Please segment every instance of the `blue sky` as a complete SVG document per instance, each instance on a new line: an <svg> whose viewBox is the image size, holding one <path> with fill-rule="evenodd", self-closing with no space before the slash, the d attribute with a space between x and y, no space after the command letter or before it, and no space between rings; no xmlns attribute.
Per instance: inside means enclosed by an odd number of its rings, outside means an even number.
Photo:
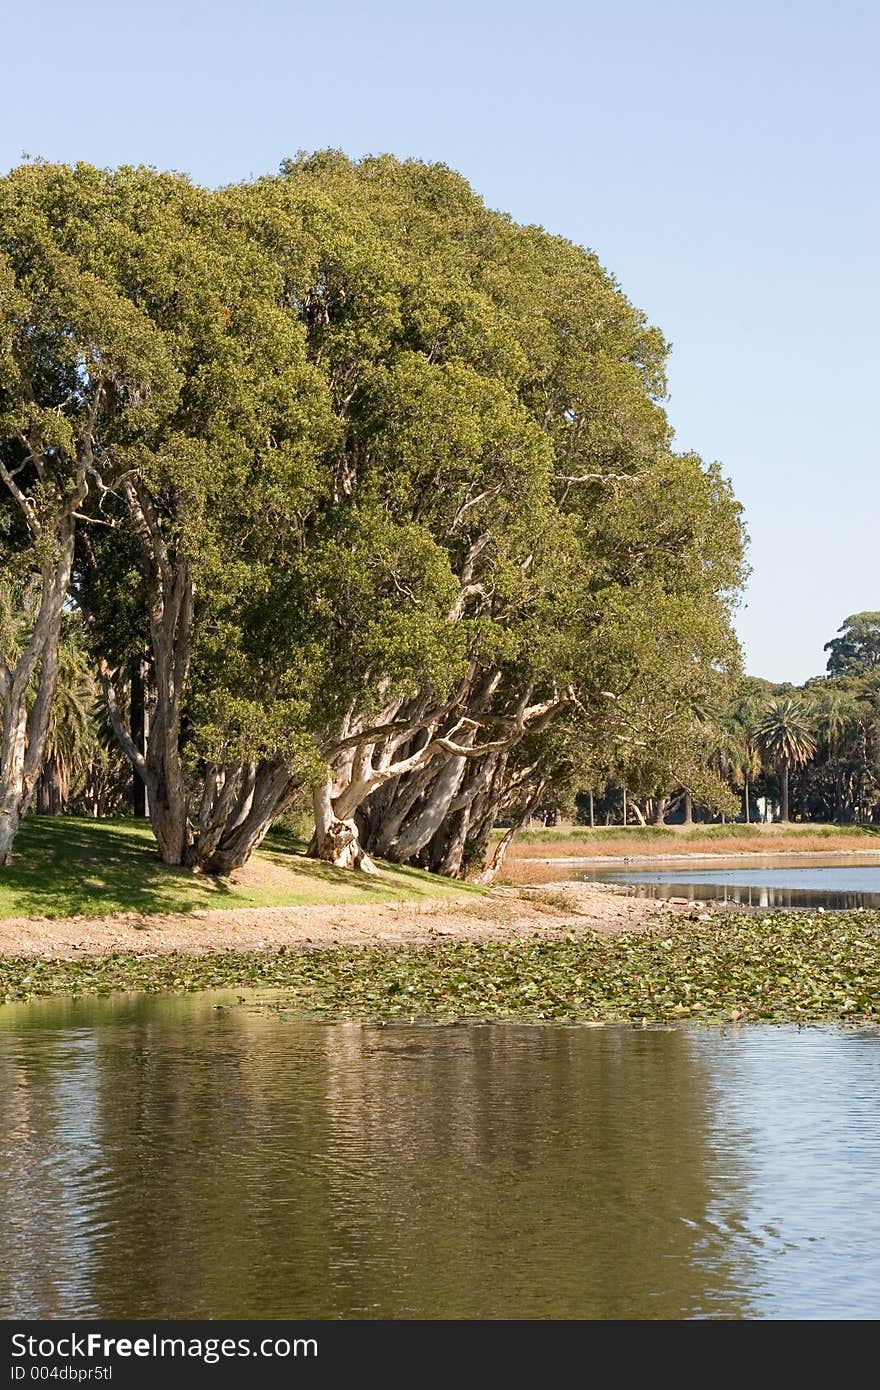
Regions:
<svg viewBox="0 0 880 1390"><path fill-rule="evenodd" d="M265 0L131 4L38 0L2 9L6 78L0 97L0 168L18 163L22 153L106 165L141 162L184 170L203 183L219 184L270 171L299 148L340 147L352 156L383 151L443 161L462 171L490 204L591 247L672 343L669 410L680 446L721 460L747 512L753 575L738 624L750 672L797 682L824 669L823 646L849 612L880 608L878 391L880 188L877 165L880 7L873 1L735 3L718 12L707 3L452 0L442 5Z"/></svg>

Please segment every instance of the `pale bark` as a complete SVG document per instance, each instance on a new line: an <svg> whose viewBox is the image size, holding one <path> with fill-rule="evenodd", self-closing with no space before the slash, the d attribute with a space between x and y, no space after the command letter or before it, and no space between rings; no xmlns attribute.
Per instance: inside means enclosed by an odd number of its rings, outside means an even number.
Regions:
<svg viewBox="0 0 880 1390"><path fill-rule="evenodd" d="M10 864L13 841L32 802L43 759L50 713L58 676L58 650L64 606L69 590L74 552L75 516L86 495L88 458L85 451L77 464L72 489L65 497L60 516L55 514L48 534L31 500L24 495L6 465L0 461L0 476L23 511L33 542L42 550L40 606L27 643L17 659L0 652L0 704L3 713L0 728L0 866ZM38 475L41 468L34 454ZM28 710L29 694L34 695Z"/></svg>
<svg viewBox="0 0 880 1390"><path fill-rule="evenodd" d="M284 760L277 758L260 764L249 763L226 769L214 768L209 770L200 813L198 830L189 853L189 862L208 873L219 875L226 874L243 865L263 840L273 824L286 809L303 782L292 774Z"/></svg>
<svg viewBox="0 0 880 1390"><path fill-rule="evenodd" d="M489 885L494 881L503 866L504 861L516 835L543 797L546 785L542 779L537 785L529 798L525 801L518 814L506 830L496 847L489 862L474 880L480 885Z"/></svg>
<svg viewBox="0 0 880 1390"><path fill-rule="evenodd" d="M327 741L320 749L329 766L329 779L315 790L315 832L310 853L342 865L360 863L364 850L401 863L413 863L444 872L460 873L472 852L475 832L483 837L489 812L484 804L475 818L474 807L486 793L499 762L528 732L540 729L570 697L556 691L546 700L532 702L532 685L521 690L512 709L509 693L500 711L493 710L503 678L499 670L479 672L473 666L451 699L433 709L427 701L391 704L373 724L359 728L349 712L335 739ZM498 790L491 807L496 811L503 793Z"/></svg>
<svg viewBox="0 0 880 1390"><path fill-rule="evenodd" d="M149 621L152 657L151 676L156 698L143 753L134 741L116 700L113 675L106 661L101 663L101 677L113 729L120 745L146 787L149 814L162 862L171 867L185 862L194 841L193 828L189 820L185 779L180 747L181 720L191 657L195 589L187 556L172 556L166 543L161 522L146 488L136 477L123 479L122 490L138 540L149 593Z"/></svg>
<svg viewBox="0 0 880 1390"><path fill-rule="evenodd" d="M656 826L664 826L669 803L668 798L662 794L658 794L654 800L652 816L652 824Z"/></svg>
<svg viewBox="0 0 880 1390"><path fill-rule="evenodd" d="M431 784L430 795L417 816L412 816L388 852L388 857L397 862L404 863L414 858L426 847L449 814L453 800L464 776L467 763L466 758L461 756L448 758Z"/></svg>
<svg viewBox="0 0 880 1390"><path fill-rule="evenodd" d="M315 828L313 843L309 850L314 857L340 868L355 868L374 875L380 872L370 857L360 845L358 825L353 818L343 819L336 814L334 807L332 778L329 776L323 781L313 785L313 801Z"/></svg>

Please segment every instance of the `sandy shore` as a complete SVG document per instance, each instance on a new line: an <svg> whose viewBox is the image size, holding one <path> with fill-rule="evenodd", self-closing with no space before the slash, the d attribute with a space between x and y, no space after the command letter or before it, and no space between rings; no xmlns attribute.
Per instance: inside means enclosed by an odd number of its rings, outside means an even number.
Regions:
<svg viewBox="0 0 880 1390"><path fill-rule="evenodd" d="M285 907L200 911L185 915L123 914L91 918L43 919L10 919L0 922L0 955L46 955L71 958L117 952L161 954L179 951L189 953L267 948L312 948L336 944L422 944L446 940L492 940L539 935L551 938L582 930L612 933L628 930L642 930L677 917L693 920L706 914L706 908L681 901L661 902L637 898L610 885L557 883L534 888L500 887L481 897L471 895L420 904Z"/></svg>

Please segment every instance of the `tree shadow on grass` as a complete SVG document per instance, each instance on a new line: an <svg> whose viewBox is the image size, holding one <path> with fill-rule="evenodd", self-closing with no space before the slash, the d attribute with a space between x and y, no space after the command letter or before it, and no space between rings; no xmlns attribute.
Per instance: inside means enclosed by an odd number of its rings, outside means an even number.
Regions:
<svg viewBox="0 0 880 1390"><path fill-rule="evenodd" d="M307 842L280 828L269 833L261 849L261 856L282 866L295 868L297 873L314 881L343 888L352 897L389 901L395 896L414 899L443 897L444 892L483 895L483 890L475 885L442 877L424 870L380 861L380 877L338 868L328 863L306 857Z"/></svg>
<svg viewBox="0 0 880 1390"><path fill-rule="evenodd" d="M0 916L96 916L119 912L190 912L216 904L217 898L229 895L231 887L223 881L194 875L187 869L169 869L160 862L148 821L136 820L91 820L68 817L44 817L33 815L26 819L16 840L12 865L0 870Z"/></svg>
<svg viewBox="0 0 880 1390"><path fill-rule="evenodd" d="M254 864L258 871L260 859L293 871L289 885L253 882L246 885L162 865L148 820L92 820L70 817L31 816L26 819L15 844L13 864L0 870L0 917L93 917L125 912L148 915L158 913L186 914L210 908L260 905L301 906L309 902L384 902L442 897L445 892L468 891L468 885L444 881L424 871L389 865L379 877L356 873L304 857L305 843L289 835L277 834L267 839Z"/></svg>

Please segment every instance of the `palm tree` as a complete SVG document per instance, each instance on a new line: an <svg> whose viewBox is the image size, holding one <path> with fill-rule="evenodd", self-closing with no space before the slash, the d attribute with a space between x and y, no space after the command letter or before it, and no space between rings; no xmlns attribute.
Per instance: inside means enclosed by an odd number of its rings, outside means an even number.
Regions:
<svg viewBox="0 0 880 1390"><path fill-rule="evenodd" d="M859 709L857 701L848 693L833 689L824 690L815 702L814 724L820 740L820 750L826 764L834 779L834 800L833 819L838 822L843 819L843 785L846 754L859 724Z"/></svg>
<svg viewBox="0 0 880 1390"><path fill-rule="evenodd" d="M64 810L73 785L86 774L99 746L96 714L98 710L98 686L75 619L67 615L59 645L59 673L49 719L43 762L37 789L38 809L43 814L60 815Z"/></svg>
<svg viewBox="0 0 880 1390"><path fill-rule="evenodd" d="M781 822L789 822L789 776L792 767L801 766L809 762L815 752L816 743L805 708L798 700L786 696L772 699L765 709L756 732L756 743L778 767L781 787Z"/></svg>
<svg viewBox="0 0 880 1390"><path fill-rule="evenodd" d="M711 739L711 749L709 757L709 766L725 786L740 781L741 746L736 731L728 720L717 718L708 729ZM726 820L726 815L723 811L720 816L723 824Z"/></svg>
<svg viewBox="0 0 880 1390"><path fill-rule="evenodd" d="M744 816L746 824L751 824L750 792L751 785L761 772L761 751L757 741L757 730L761 717L761 702L756 693L746 692L736 701L731 712L728 724L731 742L731 754L733 781L743 786L744 798Z"/></svg>

